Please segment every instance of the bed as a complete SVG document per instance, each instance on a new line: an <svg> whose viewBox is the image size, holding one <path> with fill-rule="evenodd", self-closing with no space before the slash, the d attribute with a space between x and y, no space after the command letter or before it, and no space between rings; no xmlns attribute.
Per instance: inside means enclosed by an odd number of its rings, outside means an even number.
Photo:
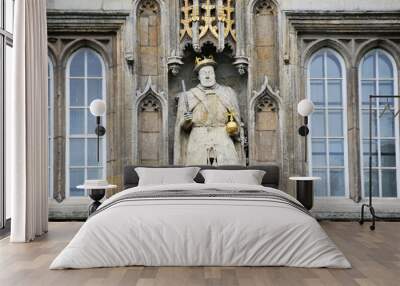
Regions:
<svg viewBox="0 0 400 286"><path fill-rule="evenodd" d="M50 265L50 269L108 267L140 265L149 266L272 266L350 268L350 263L322 229L318 223L302 205L292 197L277 189L279 182L279 168L275 166L254 166L249 168L265 170L261 185L204 183L204 179L200 173L195 177L195 183L144 186L138 186L139 178L135 170L136 166L127 166L124 172L124 184L125 190L107 199L85 223L72 240ZM239 166L223 166L218 169L246 169Z"/></svg>

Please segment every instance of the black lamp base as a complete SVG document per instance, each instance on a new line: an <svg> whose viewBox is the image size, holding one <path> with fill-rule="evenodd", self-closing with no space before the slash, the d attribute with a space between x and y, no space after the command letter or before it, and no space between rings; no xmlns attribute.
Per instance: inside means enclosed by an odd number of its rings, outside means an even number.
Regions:
<svg viewBox="0 0 400 286"><path fill-rule="evenodd" d="M359 222L359 223L361 226L364 222L364 211L365 207L369 208L371 215L372 220L372 224L370 226L370 230L375 230L375 223L377 216L375 215L375 211L373 206L369 204L363 204L361 210L361 218Z"/></svg>
<svg viewBox="0 0 400 286"><path fill-rule="evenodd" d="M88 192L90 198L94 201L89 207L89 216L97 210L97 209L101 204L100 200L105 196L105 189L89 189Z"/></svg>

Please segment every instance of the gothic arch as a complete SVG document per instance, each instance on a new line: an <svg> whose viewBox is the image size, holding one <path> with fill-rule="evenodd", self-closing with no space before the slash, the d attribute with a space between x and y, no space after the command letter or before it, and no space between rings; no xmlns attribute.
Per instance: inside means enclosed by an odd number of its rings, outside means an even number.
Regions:
<svg viewBox="0 0 400 286"><path fill-rule="evenodd" d="M353 65L358 68L362 58L363 58L365 54L374 49L381 49L385 51L390 54L394 61L395 61L397 70L399 70L400 68L400 49L391 41L383 39L372 39L364 43L356 50Z"/></svg>
<svg viewBox="0 0 400 286"><path fill-rule="evenodd" d="M78 50L82 48L88 48L93 50L99 54L100 55L105 66L106 75L107 77L107 71L108 67L112 64L111 56L107 53L105 48L102 44L97 41L93 39L90 39L83 38L72 41L71 43L67 44L63 50L60 54L60 63L62 64L63 68L66 68L68 60L70 59L71 55L75 53Z"/></svg>
<svg viewBox="0 0 400 286"><path fill-rule="evenodd" d="M271 2L275 7L275 9L278 9L280 6L279 1L275 0L251 0L250 2L249 0L248 9L250 11L254 11L254 7L255 8L257 4L260 4L257 2L263 2L263 1L267 2Z"/></svg>
<svg viewBox="0 0 400 286"><path fill-rule="evenodd" d="M352 57L350 52L345 45L344 45L340 42L336 40L330 39L323 39L318 41L313 43L313 44L306 48L302 55L301 62L301 66L303 69L307 69L308 64L313 55L320 50L325 48L330 49L334 51L339 54L344 61L346 69L349 69L352 65Z"/></svg>

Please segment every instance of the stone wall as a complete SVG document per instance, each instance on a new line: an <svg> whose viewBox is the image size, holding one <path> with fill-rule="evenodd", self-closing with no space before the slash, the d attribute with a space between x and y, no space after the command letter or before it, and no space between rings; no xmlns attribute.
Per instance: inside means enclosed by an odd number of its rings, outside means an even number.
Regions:
<svg viewBox="0 0 400 286"><path fill-rule="evenodd" d="M367 1L338 1L246 0L235 3L236 42L219 52L215 46L206 43L202 49L214 55L218 62L217 81L232 87L238 93L244 126L248 135L248 164L278 164L281 169L281 189L294 195L294 185L288 181L288 176L308 174L308 165L303 162L304 140L296 133L303 120L296 112L297 103L306 96L305 75L305 64L312 53L323 47L333 48L345 58L349 80L348 95L349 182L352 200L358 201L361 195L358 109L357 100L357 64L362 53L373 47L381 47L391 51L395 57L400 58L399 45L400 35L399 13L390 11L400 10L400 2L395 0ZM48 0L49 54L54 59L55 73L55 93L54 198L61 202L65 196L65 67L70 54L79 47L90 47L100 53L107 65L107 178L121 187L123 166L130 164L163 165L173 163L174 129L176 114L176 95L182 90L181 81L185 80L187 89L197 85L197 80L192 71L196 52L190 46L182 46L179 35L180 0L106 0L76 1Z"/></svg>

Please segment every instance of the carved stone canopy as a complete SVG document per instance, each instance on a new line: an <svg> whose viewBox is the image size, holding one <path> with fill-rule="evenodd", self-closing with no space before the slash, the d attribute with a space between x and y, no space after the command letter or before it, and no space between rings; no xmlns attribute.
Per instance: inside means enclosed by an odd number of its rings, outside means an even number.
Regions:
<svg viewBox="0 0 400 286"><path fill-rule="evenodd" d="M209 42L213 43L217 47L217 51L220 52L225 48L225 43L229 44L233 49L236 45L235 14L235 0L182 0L181 3L180 35L181 47L185 47L187 44L191 44L196 52L199 52L204 43Z"/></svg>
<svg viewBox="0 0 400 286"><path fill-rule="evenodd" d="M267 109L271 111L277 111L278 107L281 102L281 98L279 94L279 90L275 90L270 86L268 77L266 75L264 78L264 82L259 91L253 91L252 103L253 101L255 107L258 111Z"/></svg>
<svg viewBox="0 0 400 286"><path fill-rule="evenodd" d="M153 84L151 76L149 76L146 83L145 88L144 87L143 91L137 90L136 92L138 100L139 100L142 98L147 98L148 96L152 96L157 98L164 99L165 95L163 91L157 91L156 85Z"/></svg>

